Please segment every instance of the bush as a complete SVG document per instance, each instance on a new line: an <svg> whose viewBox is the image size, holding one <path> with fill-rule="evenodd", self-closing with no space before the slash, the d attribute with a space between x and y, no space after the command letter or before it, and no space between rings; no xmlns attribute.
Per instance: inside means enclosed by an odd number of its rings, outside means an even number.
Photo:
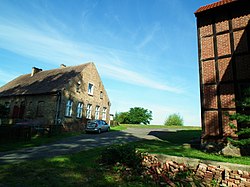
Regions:
<svg viewBox="0 0 250 187"><path fill-rule="evenodd" d="M230 121L229 125L231 128L236 130L236 134L238 135L238 139L237 140L231 139L233 138L228 137L228 139L232 144L241 148L241 154L249 156L250 154L250 113L250 87L248 88L242 89L242 96L241 100L237 101L236 100L236 104L240 110L239 110L234 114L231 115L229 114L228 113ZM238 126L237 128L234 124L234 121L237 121Z"/></svg>
<svg viewBox="0 0 250 187"><path fill-rule="evenodd" d="M137 152L134 145L128 144L121 144L117 145L112 145L112 146L105 149L101 152L101 162L105 164L114 166L115 164L119 163L124 165L132 169L134 172L139 173L141 172L142 168L142 160L143 158L141 153Z"/></svg>
<svg viewBox="0 0 250 187"><path fill-rule="evenodd" d="M164 125L169 126L183 126L183 121L182 117L178 114L172 114L168 116L164 124Z"/></svg>

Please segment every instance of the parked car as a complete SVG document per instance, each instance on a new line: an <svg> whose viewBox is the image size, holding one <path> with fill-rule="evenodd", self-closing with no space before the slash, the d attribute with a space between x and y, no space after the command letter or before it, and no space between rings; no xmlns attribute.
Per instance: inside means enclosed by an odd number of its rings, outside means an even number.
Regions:
<svg viewBox="0 0 250 187"><path fill-rule="evenodd" d="M88 121L85 129L86 133L91 132L95 132L100 134L102 132L108 132L110 129L110 125L105 122L106 121L100 120L92 120Z"/></svg>

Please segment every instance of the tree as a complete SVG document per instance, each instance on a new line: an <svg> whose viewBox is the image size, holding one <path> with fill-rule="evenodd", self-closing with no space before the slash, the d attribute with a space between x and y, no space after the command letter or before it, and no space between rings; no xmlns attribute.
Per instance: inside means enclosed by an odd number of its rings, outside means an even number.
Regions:
<svg viewBox="0 0 250 187"><path fill-rule="evenodd" d="M130 120L126 123L131 124L142 124L146 125L149 124L152 119L152 111L151 111L147 109L145 109L141 107L133 107L135 108L130 108L129 112L128 113L128 118L129 116L128 120Z"/></svg>
<svg viewBox="0 0 250 187"><path fill-rule="evenodd" d="M114 118L114 120L118 122L118 123L125 124L129 122L129 113L127 112L121 112L117 113L116 111Z"/></svg>
<svg viewBox="0 0 250 187"><path fill-rule="evenodd" d="M132 108L129 108L131 109L127 112L120 112L118 113L116 112L114 119L116 121L119 123L124 124L145 124L145 125L149 124L152 119L152 111L145 109L141 107L136 107Z"/></svg>
<svg viewBox="0 0 250 187"><path fill-rule="evenodd" d="M166 120L164 124L164 125L169 126L183 126L183 118L178 114L174 113L174 114L169 115Z"/></svg>

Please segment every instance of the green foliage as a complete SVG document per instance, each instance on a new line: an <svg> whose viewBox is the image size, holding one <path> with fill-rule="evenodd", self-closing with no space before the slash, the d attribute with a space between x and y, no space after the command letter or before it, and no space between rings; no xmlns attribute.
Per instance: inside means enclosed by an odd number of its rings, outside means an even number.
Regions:
<svg viewBox="0 0 250 187"><path fill-rule="evenodd" d="M149 124L152 119L152 111L151 111L147 109L145 109L141 107L133 107L135 108L130 108L129 113L129 123L127 124L142 124L146 125Z"/></svg>
<svg viewBox="0 0 250 187"><path fill-rule="evenodd" d="M137 152L135 146L131 144L120 144L118 145L112 145L112 146L105 149L101 152L101 157L100 161L105 164L114 166L118 163L122 164L133 169L134 171L138 173L139 172L142 170L142 161L143 157L142 157L141 153Z"/></svg>
<svg viewBox="0 0 250 187"><path fill-rule="evenodd" d="M114 120L121 124L122 123L127 123L129 120L129 113L127 112L123 112L117 113L116 111L114 118Z"/></svg>
<svg viewBox="0 0 250 187"><path fill-rule="evenodd" d="M241 111L234 114L228 114L230 121L229 125L232 129L236 129L237 128L236 134L239 136L239 140L235 140L229 137L228 140L234 145L242 148L244 154L248 155L250 154L249 150L250 146L250 117L249 113L246 113L246 111L249 111L250 105L250 87L247 88L242 91L242 96L241 100L237 101L236 102L237 106L241 108ZM238 124L238 128L234 125L233 125L232 121L233 121L236 120Z"/></svg>
<svg viewBox="0 0 250 187"><path fill-rule="evenodd" d="M166 120L164 124L164 125L169 126L183 126L183 118L178 114L174 114L176 113L169 115Z"/></svg>
<svg viewBox="0 0 250 187"><path fill-rule="evenodd" d="M142 124L146 125L149 124L152 119L152 111L145 109L141 107L135 107L133 108L129 108L131 109L127 112L124 112L116 113L114 119L118 122L124 124Z"/></svg>

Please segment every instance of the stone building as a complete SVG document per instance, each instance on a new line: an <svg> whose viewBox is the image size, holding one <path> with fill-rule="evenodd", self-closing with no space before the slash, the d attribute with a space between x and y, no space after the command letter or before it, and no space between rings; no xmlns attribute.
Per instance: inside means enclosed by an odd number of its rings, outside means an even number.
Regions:
<svg viewBox="0 0 250 187"><path fill-rule="evenodd" d="M102 119L109 123L110 102L106 91L94 63L87 63L82 65L66 67L64 64L59 68L45 71L37 68L32 68L31 74L21 75L0 88L0 103L9 109L9 123L13 123L25 120L35 124L38 123L41 125L62 125L67 130L82 130L88 119Z"/></svg>
<svg viewBox="0 0 250 187"><path fill-rule="evenodd" d="M250 0L223 0L201 7L194 13L197 19L198 45L200 82L201 105L202 127L202 143L217 141L215 142L225 142L227 138L225 137L232 137L237 138L233 130L229 127L229 120L226 114L234 113L240 109L236 104L244 95L244 90L250 87L250 27L249 23L250 17ZM233 123L237 126L236 122Z"/></svg>

